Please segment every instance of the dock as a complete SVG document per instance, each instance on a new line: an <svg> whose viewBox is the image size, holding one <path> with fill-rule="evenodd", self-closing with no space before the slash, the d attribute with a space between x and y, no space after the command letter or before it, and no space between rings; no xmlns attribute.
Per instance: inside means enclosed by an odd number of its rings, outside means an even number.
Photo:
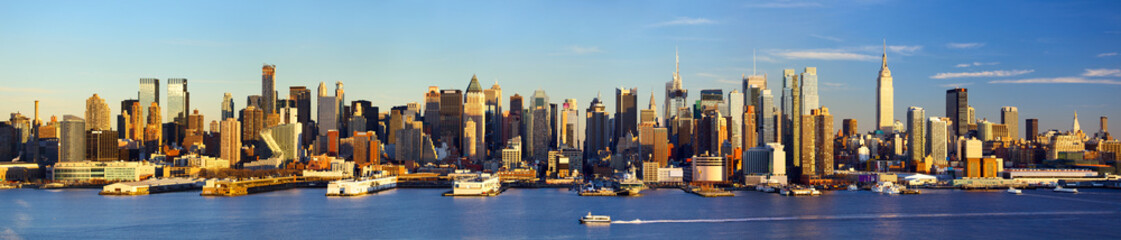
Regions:
<svg viewBox="0 0 1121 240"><path fill-rule="evenodd" d="M203 181L200 179L174 178L166 178L164 179L152 179L135 182L127 182L110 184L103 187L99 195L128 196L143 195L172 192L197 190L202 188Z"/></svg>
<svg viewBox="0 0 1121 240"><path fill-rule="evenodd" d="M315 177L290 176L286 177L280 177L246 180L208 180L202 190L201 196L225 196L227 197L240 196L257 193L289 189L297 187L319 187L326 186L327 182L340 179L336 177Z"/></svg>

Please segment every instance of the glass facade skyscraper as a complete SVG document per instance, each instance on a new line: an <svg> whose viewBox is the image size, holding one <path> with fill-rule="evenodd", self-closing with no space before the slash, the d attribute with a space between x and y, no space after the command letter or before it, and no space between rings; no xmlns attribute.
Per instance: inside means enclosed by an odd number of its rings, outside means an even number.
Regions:
<svg viewBox="0 0 1121 240"><path fill-rule="evenodd" d="M141 115L144 119L148 116L148 107L152 102L159 104L160 95L159 86L159 79L153 78L140 78L140 88L138 94L138 98L140 103L141 109Z"/></svg>

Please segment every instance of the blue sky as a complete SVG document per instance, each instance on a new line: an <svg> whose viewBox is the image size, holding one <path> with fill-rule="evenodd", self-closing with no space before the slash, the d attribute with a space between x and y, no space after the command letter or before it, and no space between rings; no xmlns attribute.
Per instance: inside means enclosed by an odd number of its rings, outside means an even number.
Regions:
<svg viewBox="0 0 1121 240"><path fill-rule="evenodd" d="M1070 129L1072 112L1079 111L1085 131L1098 131L1097 116L1121 117L1121 95L1121 3L1117 1L988 1L966 2L924 1L773 1L751 2L727 1L419 1L323 2L315 1L2 1L0 9L0 112L33 112L33 98L42 100L43 119L62 114L84 115L84 100L96 92L107 100L116 115L121 100L136 98L139 77L161 78L166 99L166 78L189 78L193 106L213 120L224 92L233 92L237 108L244 107L246 95L260 94L260 64L277 64L277 90L286 97L288 85L315 88L319 82L344 82L347 100L367 99L384 108L409 102L422 102L427 86L464 89L473 73L488 87L497 80L506 95L531 95L534 89L544 89L555 103L575 97L583 109L599 91L611 107L614 87L638 88L643 103L654 90L659 105L663 103L664 82L671 80L675 47L680 50L683 83L695 99L701 89L723 88L726 92L739 88L740 74L752 74L752 51L756 51L758 72L769 74L770 88L780 88L782 68L818 67L821 101L839 121L845 118L858 119L862 131L870 130L874 113L874 94L882 40L887 38L889 64L895 79L895 119L905 119L907 106L924 106L928 116L944 116L944 91L955 86L967 87L978 117L998 121L1000 106L1018 106L1021 119L1039 118L1043 129Z"/></svg>

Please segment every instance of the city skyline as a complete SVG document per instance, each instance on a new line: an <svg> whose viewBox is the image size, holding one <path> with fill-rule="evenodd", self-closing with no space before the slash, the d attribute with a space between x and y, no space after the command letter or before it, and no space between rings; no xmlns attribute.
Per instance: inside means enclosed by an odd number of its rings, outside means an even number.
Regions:
<svg viewBox="0 0 1121 240"><path fill-rule="evenodd" d="M8 79L0 90L1 111L31 113L35 99L42 101L42 118L84 115L84 105L76 104L97 93L108 104L113 115L120 113L118 101L137 98L138 78L159 78L162 92L172 78L190 79L190 106L216 121L223 93L232 92L236 110L245 107L245 96L259 94L260 63L276 64L276 88L279 96L287 96L286 86L314 87L318 82L344 82L349 90L348 100L366 99L382 109L423 101L427 86L462 90L473 74L485 85L497 81L504 90L504 100L516 93L525 96L541 88L553 99L576 99L582 103L614 88L637 88L638 100L653 90L659 103L665 101L659 91L674 73L674 48L680 49L683 88L696 93L704 89L740 90L740 74L767 73L770 90L781 85L781 69L818 68L821 105L833 109L835 125L845 118L858 119L860 132L872 131L880 44L885 38L895 86L894 120L905 121L908 106L941 109L947 88L967 87L978 118L999 121L1001 106L1019 107L1020 119L1040 119L1040 129L1066 129L1075 110L1086 116L1110 116L1121 111L1121 106L1110 104L1111 91L1121 87L1118 50L1110 43L1121 38L1121 21L1105 12L1113 2L1029 3L1007 6L997 3L977 3L970 10L954 10L938 16L959 16L921 31L892 28L915 23L907 18L933 17L931 11L908 17L896 12L935 3L862 2L856 7L830 11L828 3L783 1L768 3L713 2L702 5L651 3L639 9L633 18L620 18L611 12L631 6L607 3L602 8L578 12L576 6L517 3L450 4L422 9L393 2L350 7L357 9L401 8L430 18L400 15L316 18L296 3L281 2L269 7L279 13L308 14L306 19L290 19L268 15L234 16L228 25L215 24L213 19L186 20L155 16L147 21L109 17L115 13L174 7L185 13L203 14L204 7L156 3L121 6L81 3L52 6L42 3L4 3L0 25L9 30L0 43L22 47L0 57L0 78ZM985 19L979 14L1000 6L1026 11L1056 8L1063 14L1035 15L1028 19ZM993 35L987 29L1014 21L1047 22L1043 27ZM820 13L828 16L787 23L753 21L799 12ZM233 14L256 4L235 2L229 8L204 14ZM531 11L543 16L525 15L505 10L558 7L558 12ZM833 24L831 20L872 13L888 16L854 18ZM805 34L782 35L766 33L805 28ZM344 6L315 6L311 7L347 11ZM168 105L167 94L159 95L161 109ZM356 25L376 27L368 31L348 29ZM606 106L615 105L613 97L601 98ZM888 17L904 17L897 22L880 23ZM726 7L757 14L730 13ZM527 24L508 21L533 17ZM566 19L570 23L551 23L549 19ZM553 31L538 29L536 24L551 26ZM1012 83L1008 82L1083 82L1079 83ZM480 10L464 14L457 7ZM940 110L925 115L944 116ZM692 93L687 103L700 98ZM460 23L472 26L456 30Z"/></svg>

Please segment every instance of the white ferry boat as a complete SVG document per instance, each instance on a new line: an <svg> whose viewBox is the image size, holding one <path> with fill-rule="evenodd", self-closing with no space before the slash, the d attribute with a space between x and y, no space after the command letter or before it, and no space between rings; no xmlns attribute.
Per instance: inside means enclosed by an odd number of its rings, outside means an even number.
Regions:
<svg viewBox="0 0 1121 240"><path fill-rule="evenodd" d="M585 224L604 223L608 224L611 223L611 219L609 216L605 215L592 215L590 211L586 216L585 216L579 219L580 223Z"/></svg>
<svg viewBox="0 0 1121 240"><path fill-rule="evenodd" d="M333 181L328 184L326 196L357 196L381 191L393 188L395 188L397 183L397 177L395 176L361 179L352 179Z"/></svg>
<svg viewBox="0 0 1121 240"><path fill-rule="evenodd" d="M1056 186L1053 190L1054 192L1073 193L1078 193L1078 190L1073 188L1064 188L1061 186Z"/></svg>
<svg viewBox="0 0 1121 240"><path fill-rule="evenodd" d="M477 173L475 176L458 178L454 182L453 188L451 192L445 194L445 196L497 196L501 191L501 184L498 177L485 173Z"/></svg>

